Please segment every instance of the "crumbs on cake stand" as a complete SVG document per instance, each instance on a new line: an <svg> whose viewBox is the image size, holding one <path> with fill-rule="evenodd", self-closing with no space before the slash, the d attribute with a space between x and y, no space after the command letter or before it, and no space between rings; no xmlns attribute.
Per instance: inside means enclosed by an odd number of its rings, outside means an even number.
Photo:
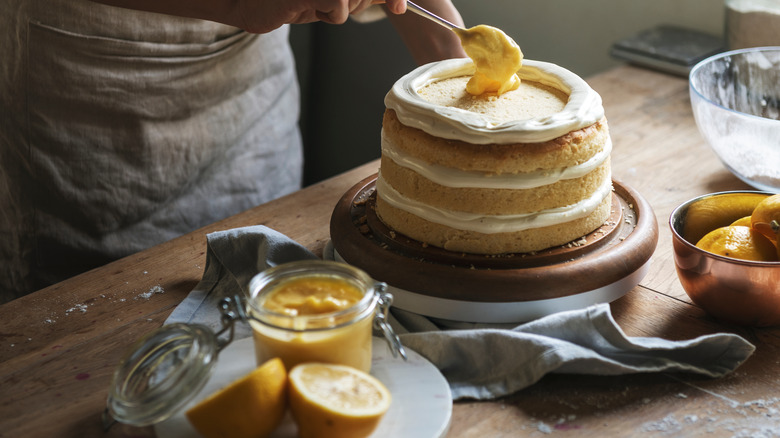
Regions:
<svg viewBox="0 0 780 438"><path fill-rule="evenodd" d="M587 245L587 238L584 236L579 239L568 243L563 246L567 248L577 247L581 247Z"/></svg>

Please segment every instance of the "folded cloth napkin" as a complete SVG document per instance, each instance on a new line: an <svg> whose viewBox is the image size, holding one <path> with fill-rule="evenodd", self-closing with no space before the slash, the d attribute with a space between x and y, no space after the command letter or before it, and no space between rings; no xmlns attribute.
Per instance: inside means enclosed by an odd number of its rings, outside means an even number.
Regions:
<svg viewBox="0 0 780 438"><path fill-rule="evenodd" d="M755 348L741 337L731 334L713 334L686 341L670 341L659 338L627 337L613 319L608 304L600 304L581 310L561 312L509 329L495 329L483 328L467 330L429 331L399 335L404 346L420 353L437 366L448 381L454 398L488 399L513 393L534 383L550 372L578 374L609 375L655 372L692 372L711 377L720 377L734 370L751 355Z"/></svg>
<svg viewBox="0 0 780 438"><path fill-rule="evenodd" d="M206 265L202 279L182 302L174 310L166 321L166 324L177 322L203 324L216 332L222 327L219 305L221 299L247 293L250 280L258 273L268 268L287 262L318 258L306 248L282 234L265 226L252 226L207 234L207 252ZM251 335L251 329L245 324L236 324L234 338L238 339Z"/></svg>
<svg viewBox="0 0 780 438"><path fill-rule="evenodd" d="M626 336L613 319L608 304L599 304L585 309L558 313L512 328L482 325L476 328L443 330L427 317L393 308L393 326L405 347L414 350L433 363L449 382L454 398L490 399L507 395L531 385L548 373L610 375L652 372L690 372L712 377L720 377L734 370L751 355L755 347L741 337L731 334L713 334L686 341L672 341L656 338ZM202 280L189 295L173 312L165 323L181 322L205 324L215 330L220 327L220 315L217 304L221 298L242 293L253 276L265 268L289 261L316 258L310 251L281 234L262 225L208 234L207 264ZM251 334L246 324L239 324L235 337L243 337Z"/></svg>

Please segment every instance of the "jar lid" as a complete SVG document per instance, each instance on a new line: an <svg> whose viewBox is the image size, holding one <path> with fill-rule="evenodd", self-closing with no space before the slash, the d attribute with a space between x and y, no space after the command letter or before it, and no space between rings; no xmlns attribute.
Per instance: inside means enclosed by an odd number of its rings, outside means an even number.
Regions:
<svg viewBox="0 0 780 438"><path fill-rule="evenodd" d="M139 340L122 360L115 371L109 391L107 406L107 413L117 421L136 426L148 426L167 419L180 409L200 391L207 381L215 365L219 350L217 339L214 333L205 326L178 323L162 327Z"/></svg>

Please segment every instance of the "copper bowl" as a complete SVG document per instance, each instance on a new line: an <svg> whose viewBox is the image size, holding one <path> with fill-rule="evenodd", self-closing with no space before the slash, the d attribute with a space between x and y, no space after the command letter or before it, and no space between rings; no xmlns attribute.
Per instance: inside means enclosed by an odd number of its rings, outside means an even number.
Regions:
<svg viewBox="0 0 780 438"><path fill-rule="evenodd" d="M716 255L696 247L694 242L689 242L683 235L684 226L689 208L692 204L709 197L743 193L751 193L772 194L767 192L745 191L734 191L709 194L695 198L679 206L672 212L669 222L673 237L674 259L678 276L685 291L692 301L714 317L722 321L751 326L767 326L780 325L780 262L763 262L742 260Z"/></svg>

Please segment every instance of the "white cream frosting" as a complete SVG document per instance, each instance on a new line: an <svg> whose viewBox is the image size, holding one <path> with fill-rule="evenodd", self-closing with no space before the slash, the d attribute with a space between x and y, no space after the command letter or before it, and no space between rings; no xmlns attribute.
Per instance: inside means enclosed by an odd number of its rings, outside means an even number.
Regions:
<svg viewBox="0 0 780 438"><path fill-rule="evenodd" d="M430 83L446 78L473 75L475 68L471 58L458 58L431 63L417 68L397 81L385 98L386 107L395 110L400 122L407 126L420 129L433 136L448 139L459 140L475 144L489 144L530 143L547 141L594 124L605 116L600 96L583 79L566 69L551 63L529 60L524 60L518 75L522 80L535 82L558 89L569 95L569 99L562 111L549 116L505 122L501 122L485 115L456 108L438 106L427 101L418 94L418 90Z"/></svg>
<svg viewBox="0 0 780 438"><path fill-rule="evenodd" d="M610 155L612 148L612 143L609 137L601 150L586 161L578 165L572 167L513 174L490 174L478 171L466 171L435 164L430 164L418 158L412 156L398 149L393 142L386 137L383 131L382 136L382 156L389 158L400 166L410 169L427 179L443 186L457 188L514 189L527 189L549 185L565 179L571 179L583 177L605 162Z"/></svg>
<svg viewBox="0 0 780 438"><path fill-rule="evenodd" d="M604 184L589 197L573 205L524 214L496 215L483 215L471 213L459 212L434 207L403 196L383 180L381 173L376 182L377 195L394 207L408 212L428 221L453 228L488 234L507 232L514 232L564 223L586 217L594 211L606 196L611 196L612 187L611 178L607 178Z"/></svg>

